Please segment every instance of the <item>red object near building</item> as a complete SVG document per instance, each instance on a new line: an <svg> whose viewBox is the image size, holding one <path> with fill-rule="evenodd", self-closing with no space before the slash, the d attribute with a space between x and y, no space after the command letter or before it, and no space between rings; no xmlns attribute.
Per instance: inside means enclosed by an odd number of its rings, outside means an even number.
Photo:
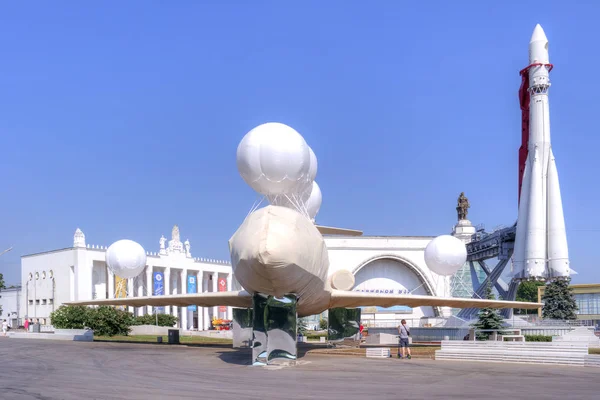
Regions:
<svg viewBox="0 0 600 400"><path fill-rule="evenodd" d="M226 292L227 290L227 282L225 278L219 278L218 281L218 292ZM227 307L225 306L219 306L219 312L227 312Z"/></svg>

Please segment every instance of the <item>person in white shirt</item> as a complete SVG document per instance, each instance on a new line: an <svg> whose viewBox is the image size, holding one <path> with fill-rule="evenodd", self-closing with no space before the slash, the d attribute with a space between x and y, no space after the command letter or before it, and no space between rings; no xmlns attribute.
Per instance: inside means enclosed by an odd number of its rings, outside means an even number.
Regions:
<svg viewBox="0 0 600 400"><path fill-rule="evenodd" d="M3 336L6 336L7 334L8 327L8 323L6 319L4 321L3 319L2 326Z"/></svg>

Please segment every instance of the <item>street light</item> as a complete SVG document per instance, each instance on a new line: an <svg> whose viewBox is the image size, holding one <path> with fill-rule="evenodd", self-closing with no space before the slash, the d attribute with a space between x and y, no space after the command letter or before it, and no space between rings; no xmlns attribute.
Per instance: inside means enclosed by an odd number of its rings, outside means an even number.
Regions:
<svg viewBox="0 0 600 400"><path fill-rule="evenodd" d="M12 245L11 247L5 250L1 253L0 252L0 256L12 250L13 249Z"/></svg>

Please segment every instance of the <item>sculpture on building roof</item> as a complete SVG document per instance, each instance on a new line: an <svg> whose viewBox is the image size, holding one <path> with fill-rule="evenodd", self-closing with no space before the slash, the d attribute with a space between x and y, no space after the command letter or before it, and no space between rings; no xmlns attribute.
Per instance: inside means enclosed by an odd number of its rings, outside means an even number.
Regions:
<svg viewBox="0 0 600 400"><path fill-rule="evenodd" d="M85 238L85 236L83 232L78 228L77 228L75 233L74 236L74 240L73 247L86 247Z"/></svg>
<svg viewBox="0 0 600 400"><path fill-rule="evenodd" d="M184 244L185 248L186 255L189 259L191 257L191 253L190 250L191 246L189 240L190 239L186 240Z"/></svg>
<svg viewBox="0 0 600 400"><path fill-rule="evenodd" d="M160 242L159 240L160 246L160 250L164 250L165 248L165 244L167 240L164 236L165 235L161 235Z"/></svg>
<svg viewBox="0 0 600 400"><path fill-rule="evenodd" d="M172 230L172 240L175 242L180 242L180 234L179 229L177 225L174 225L173 229Z"/></svg>
<svg viewBox="0 0 600 400"><path fill-rule="evenodd" d="M468 219L467 218L468 212L468 208L470 208L470 205L468 199L464 194L462 191L458 199L458 203L456 208L458 216L459 221Z"/></svg>

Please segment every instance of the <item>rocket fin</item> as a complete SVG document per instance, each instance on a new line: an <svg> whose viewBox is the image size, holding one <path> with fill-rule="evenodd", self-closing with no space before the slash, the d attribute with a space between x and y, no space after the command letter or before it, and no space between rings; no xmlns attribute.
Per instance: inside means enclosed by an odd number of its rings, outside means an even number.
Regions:
<svg viewBox="0 0 600 400"><path fill-rule="evenodd" d="M548 248L547 250L549 271L552 277L568 277L571 273L569 263L567 239L562 202L557 169L555 159L551 149L548 168L547 183L547 207L548 219L547 223L548 241Z"/></svg>
<svg viewBox="0 0 600 400"><path fill-rule="evenodd" d="M543 166L541 165L540 148L536 145L533 153L529 152L529 160L531 163L528 185L525 190L529 191L528 195L529 197L525 216L527 220L527 227L524 256L525 264L525 277L546 277L546 241L547 237L546 232L546 205L543 194L544 187L543 182Z"/></svg>

